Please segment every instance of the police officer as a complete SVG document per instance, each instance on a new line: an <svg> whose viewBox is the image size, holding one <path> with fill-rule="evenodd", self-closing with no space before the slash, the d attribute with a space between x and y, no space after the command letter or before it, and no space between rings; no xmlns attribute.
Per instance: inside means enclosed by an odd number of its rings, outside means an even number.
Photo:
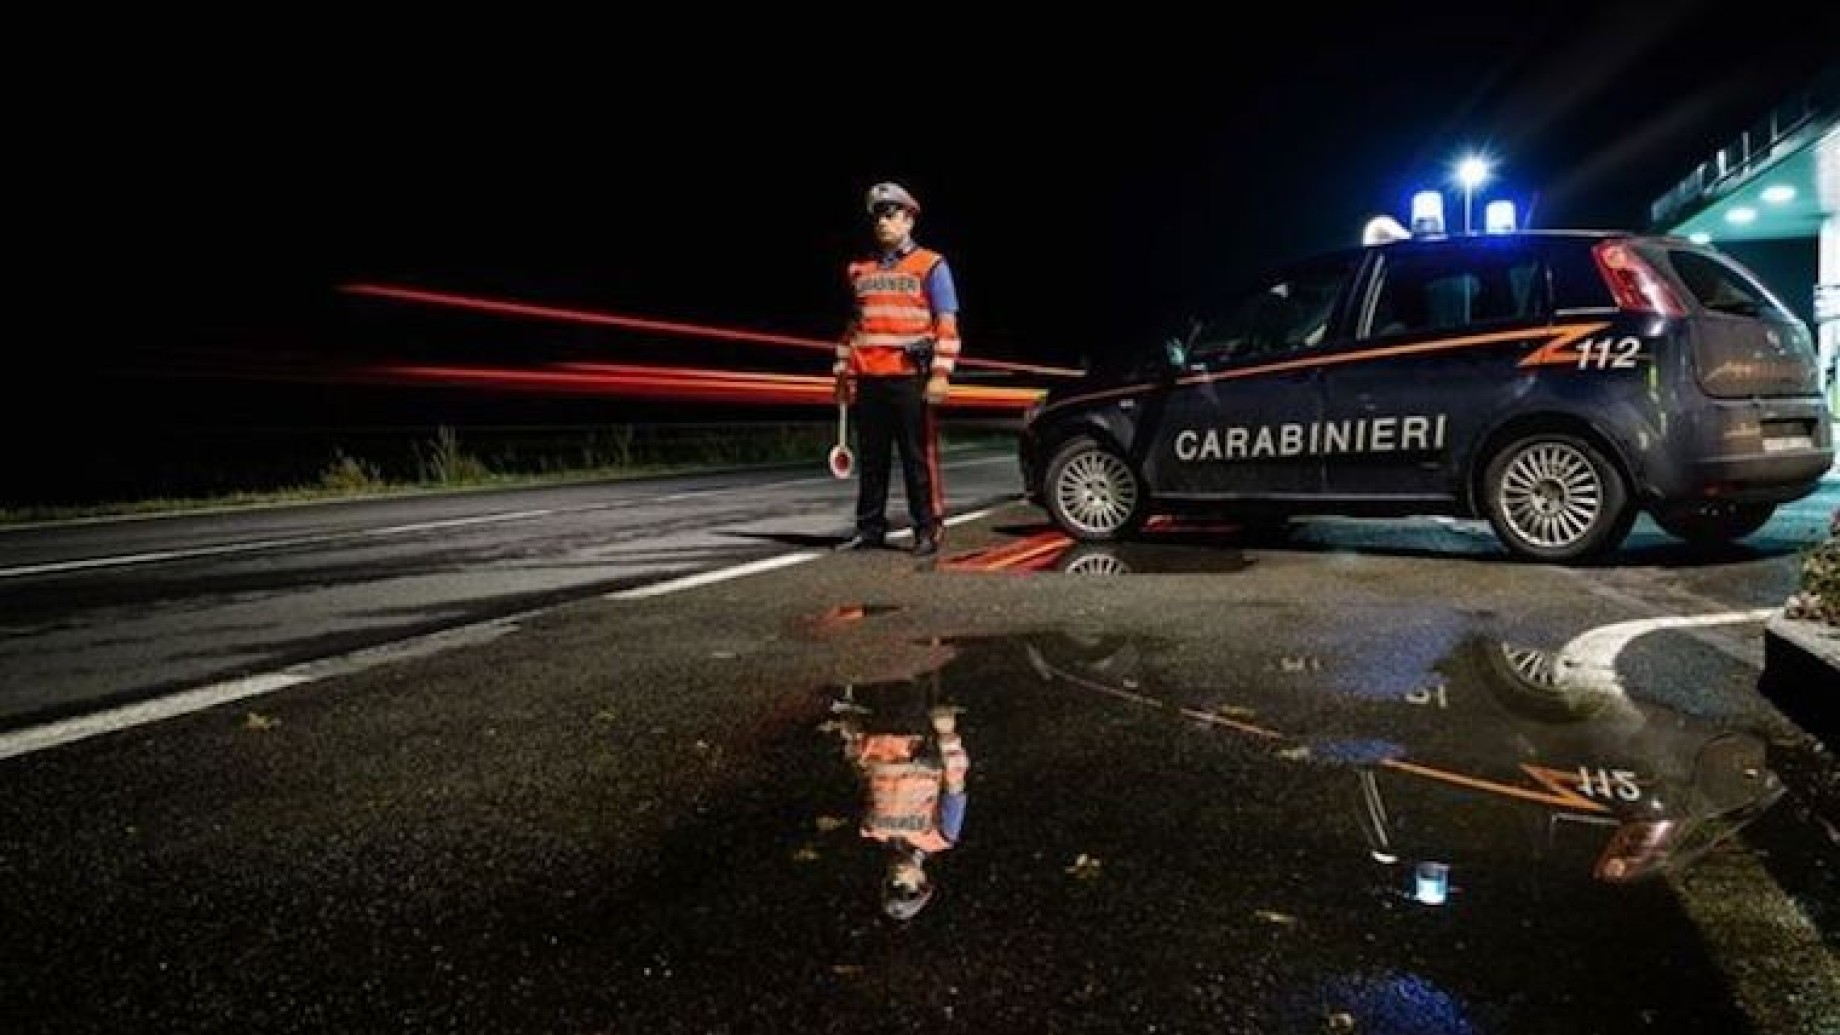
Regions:
<svg viewBox="0 0 1840 1035"><path fill-rule="evenodd" d="M838 349L833 371L839 401L854 403L862 465L854 537L842 544L845 549L881 548L888 532L886 512L891 446L899 450L917 557L938 552L944 508L934 409L945 402L961 346L957 326L958 303L953 279L943 255L917 245L911 234L921 206L899 183L883 182L868 189L866 203L878 249L877 255L850 263L847 273L854 297L854 315Z"/></svg>

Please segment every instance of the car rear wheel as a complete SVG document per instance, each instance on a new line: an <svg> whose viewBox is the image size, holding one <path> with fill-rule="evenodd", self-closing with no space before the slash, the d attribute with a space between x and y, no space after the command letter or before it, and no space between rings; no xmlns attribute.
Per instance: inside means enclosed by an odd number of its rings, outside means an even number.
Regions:
<svg viewBox="0 0 1840 1035"><path fill-rule="evenodd" d="M1616 548L1625 536L1634 518L1623 477L1597 448L1580 437L1557 432L1542 432L1515 439L1493 456L1484 474L1485 505L1489 519L1499 539L1516 556L1544 562L1568 562L1585 559Z"/></svg>
<svg viewBox="0 0 1840 1035"><path fill-rule="evenodd" d="M1652 517L1663 530L1676 537L1698 546L1720 545L1748 536L1762 528L1772 518L1775 508L1774 504L1725 502L1709 502L1654 509Z"/></svg>
<svg viewBox="0 0 1840 1035"><path fill-rule="evenodd" d="M1113 541L1133 531L1143 521L1147 500L1142 481L1129 461L1114 449L1091 438L1078 437L1065 444L1054 454L1045 472L1043 498L1050 516L1067 535L1086 541Z"/></svg>

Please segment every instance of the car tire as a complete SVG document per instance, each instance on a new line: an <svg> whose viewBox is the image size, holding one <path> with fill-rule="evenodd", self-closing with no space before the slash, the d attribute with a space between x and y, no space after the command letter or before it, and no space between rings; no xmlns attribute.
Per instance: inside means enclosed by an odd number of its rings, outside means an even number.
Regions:
<svg viewBox="0 0 1840 1035"><path fill-rule="evenodd" d="M1043 505L1057 526L1071 537L1084 541L1116 541L1135 531L1145 518L1148 500L1142 478L1128 459L1112 447L1083 435L1064 443L1053 455L1045 470L1042 487Z"/></svg>
<svg viewBox="0 0 1840 1035"><path fill-rule="evenodd" d="M1584 560L1615 549L1627 534L1635 516L1623 476L1595 445L1578 436L1559 432L1539 432L1514 439L1494 454L1485 469L1483 485L1485 511L1498 539L1517 557L1534 561L1564 563Z"/></svg>
<svg viewBox="0 0 1840 1035"><path fill-rule="evenodd" d="M1654 520L1666 532L1695 546L1718 546L1749 536L1762 528L1774 514L1775 505L1763 503L1708 502L1657 508L1651 513Z"/></svg>

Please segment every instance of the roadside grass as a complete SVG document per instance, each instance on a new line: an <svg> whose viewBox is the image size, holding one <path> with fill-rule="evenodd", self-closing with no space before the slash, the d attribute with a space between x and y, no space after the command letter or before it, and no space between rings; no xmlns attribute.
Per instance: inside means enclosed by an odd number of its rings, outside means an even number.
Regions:
<svg viewBox="0 0 1840 1035"><path fill-rule="evenodd" d="M674 438L647 437L631 426L617 426L544 442L538 449L501 442L462 443L463 433L446 426L392 451L408 458L393 465L339 447L332 450L315 478L293 484L199 495L158 496L87 503L0 507L0 525L272 506L300 503L622 480L729 469L808 463L814 472L822 472L836 433L833 426L771 425ZM1014 440L998 432L972 431L959 434L942 431L942 449L1008 444Z"/></svg>

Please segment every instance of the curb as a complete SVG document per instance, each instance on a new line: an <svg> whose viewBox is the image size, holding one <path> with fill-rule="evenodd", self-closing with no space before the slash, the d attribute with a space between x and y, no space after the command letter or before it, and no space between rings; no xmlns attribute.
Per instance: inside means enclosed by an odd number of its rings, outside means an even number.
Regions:
<svg viewBox="0 0 1840 1035"><path fill-rule="evenodd" d="M1780 609L1767 620L1765 628L1765 667L1759 689L1779 710L1831 748L1840 749L1840 630L1826 623L1788 618Z"/></svg>

